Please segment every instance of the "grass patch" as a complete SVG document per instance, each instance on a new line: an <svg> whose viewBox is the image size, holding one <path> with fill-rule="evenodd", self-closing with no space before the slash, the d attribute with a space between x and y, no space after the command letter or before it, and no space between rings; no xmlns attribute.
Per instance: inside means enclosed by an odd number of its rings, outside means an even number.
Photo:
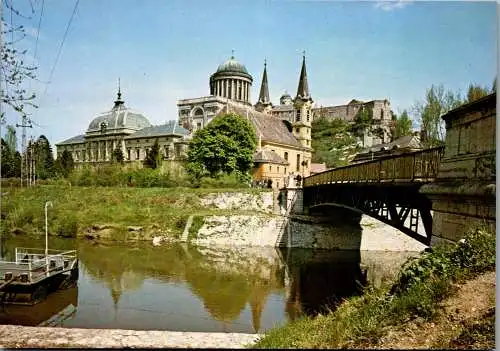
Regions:
<svg viewBox="0 0 500 351"><path fill-rule="evenodd" d="M428 320L433 319L439 311L439 303L453 292L454 283L461 282L476 275L495 268L495 233L478 229L467 235L464 242L453 245L437 247L430 252L423 252L419 258L409 260L403 267L393 285L375 289L367 288L363 296L349 298L335 311L315 318L304 317L283 327L273 329L253 347L264 348L360 348L375 346L388 327L397 325L418 317Z"/></svg>

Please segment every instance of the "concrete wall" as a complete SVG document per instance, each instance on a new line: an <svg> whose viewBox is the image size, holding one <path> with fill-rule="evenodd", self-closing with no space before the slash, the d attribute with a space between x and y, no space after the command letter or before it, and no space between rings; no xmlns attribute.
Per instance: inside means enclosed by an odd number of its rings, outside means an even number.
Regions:
<svg viewBox="0 0 500 351"><path fill-rule="evenodd" d="M431 199L434 211L433 222L433 234L431 246L446 241L457 241L470 230L479 226L490 226L494 231L496 219L496 184L495 158L496 152L496 93L487 97L461 107L452 111L443 117L446 123L446 130L445 153L441 161L436 182L422 187L421 191Z"/></svg>

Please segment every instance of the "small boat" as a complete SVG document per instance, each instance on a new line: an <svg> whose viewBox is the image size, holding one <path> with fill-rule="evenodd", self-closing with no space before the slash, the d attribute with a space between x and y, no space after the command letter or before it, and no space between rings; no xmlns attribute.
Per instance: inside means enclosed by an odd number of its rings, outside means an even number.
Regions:
<svg viewBox="0 0 500 351"><path fill-rule="evenodd" d="M0 303L7 303L32 305L44 300L49 293L73 284L78 278L78 261L76 250L54 250L16 247L15 250L15 261L0 261Z"/></svg>

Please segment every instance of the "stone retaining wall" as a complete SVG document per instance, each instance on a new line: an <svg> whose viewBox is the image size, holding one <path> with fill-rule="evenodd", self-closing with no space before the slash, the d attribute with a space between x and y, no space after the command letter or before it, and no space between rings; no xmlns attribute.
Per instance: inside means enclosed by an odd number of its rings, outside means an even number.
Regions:
<svg viewBox="0 0 500 351"><path fill-rule="evenodd" d="M370 217L363 215L359 227L335 225L323 222L318 218L301 216L287 218L282 216L260 215L231 215L226 216L207 216L196 237L190 243L202 246L286 246L290 247L353 250L402 251L422 251L426 246L409 237L400 231ZM290 233L288 233L287 225L289 225Z"/></svg>

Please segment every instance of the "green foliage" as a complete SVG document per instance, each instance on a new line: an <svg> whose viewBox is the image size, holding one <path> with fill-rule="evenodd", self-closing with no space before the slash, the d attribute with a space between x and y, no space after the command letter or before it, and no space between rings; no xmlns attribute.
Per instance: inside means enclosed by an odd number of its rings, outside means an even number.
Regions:
<svg viewBox="0 0 500 351"><path fill-rule="evenodd" d="M123 152L121 148L118 148L114 149L111 156L112 162L121 163L125 162L124 161L124 156Z"/></svg>
<svg viewBox="0 0 500 351"><path fill-rule="evenodd" d="M411 260L406 264L392 288L391 291L396 294L400 294L408 290L414 285L425 281L434 277L443 278L461 277L465 275L471 275L483 272L494 267L495 263L495 245L496 239L494 233L482 229L478 229L467 235L463 242L456 245L447 245L439 246L429 253L425 253L418 259Z"/></svg>
<svg viewBox="0 0 500 351"><path fill-rule="evenodd" d="M334 167L346 165L349 161L349 157L355 154L357 150L356 139L350 132L350 127L345 121L338 119L331 120L321 117L312 121L312 147L314 151L312 158L312 162L319 163L326 163L326 167Z"/></svg>
<svg viewBox="0 0 500 351"><path fill-rule="evenodd" d="M35 165L37 177L39 179L47 179L53 177L55 174L54 159L53 155L52 148L47 138L42 134L35 143L31 143L27 146L34 155L35 159Z"/></svg>
<svg viewBox="0 0 500 351"><path fill-rule="evenodd" d="M70 237L74 238L77 237L78 229L78 220L76 216L71 214L66 216L58 218L58 221L55 227L55 234L59 236L66 237Z"/></svg>
<svg viewBox="0 0 500 351"><path fill-rule="evenodd" d="M251 123L245 119L233 113L217 116L213 121L204 128L196 132L190 144L188 155L187 171L196 179L200 179L204 176L209 176L213 178L217 178L223 174L235 174L243 180L248 180L249 176L249 172L253 166L253 156L257 142L255 131Z"/></svg>
<svg viewBox="0 0 500 351"><path fill-rule="evenodd" d="M160 151L159 142L158 144L158 139L156 139L151 149L147 151L146 157L144 160L144 166L150 168L155 169L161 166L162 159L162 155Z"/></svg>
<svg viewBox="0 0 500 351"><path fill-rule="evenodd" d="M482 87L479 85L474 84L470 84L468 88L466 103L469 103L479 99L488 95L490 92L486 87Z"/></svg>
<svg viewBox="0 0 500 351"><path fill-rule="evenodd" d="M393 140L397 139L404 136L411 135L413 131L412 126L412 120L410 119L406 110L404 110L402 114L395 121L395 125L394 130L392 134Z"/></svg>
<svg viewBox="0 0 500 351"><path fill-rule="evenodd" d="M354 124L351 126L351 130L354 135L359 137L363 136L365 131L370 129L373 124L373 109L367 106L362 106L357 113L354 120Z"/></svg>
<svg viewBox="0 0 500 351"><path fill-rule="evenodd" d="M467 235L462 243L434 248L431 252L424 252L420 258L411 260L404 266L389 292L386 288L376 289L366 288L363 296L350 298L339 306L334 312L314 318L306 317L270 331L253 347L266 348L366 348L366 346L375 346L390 326L396 326L416 317L428 319L436 317L440 308L440 302L454 291L453 282L459 282L472 277L477 274L495 269L495 233L487 230L475 230ZM492 335L490 323L482 327L488 335ZM476 334L472 337L477 340L482 338ZM464 337L470 337L472 331Z"/></svg>
<svg viewBox="0 0 500 351"><path fill-rule="evenodd" d="M417 117L420 119L422 131L424 132L423 144L427 147L433 147L442 145L445 135L445 128L441 116L445 114L449 111L462 105L463 101L458 93L456 94L449 90L445 90L443 84L436 86L432 85L426 92L426 97L424 101L421 101L414 104L413 109Z"/></svg>
<svg viewBox="0 0 500 351"><path fill-rule="evenodd" d="M70 174L74 167L74 161L72 155L68 150L65 150L61 153L61 157L56 160L56 167L61 174L65 177L66 177Z"/></svg>
<svg viewBox="0 0 500 351"><path fill-rule="evenodd" d="M244 188L248 188L248 183L242 181L241 178L233 173L228 175L223 175L217 178L217 179L209 177L202 177L198 185L202 188L231 188L233 189L242 187Z"/></svg>

